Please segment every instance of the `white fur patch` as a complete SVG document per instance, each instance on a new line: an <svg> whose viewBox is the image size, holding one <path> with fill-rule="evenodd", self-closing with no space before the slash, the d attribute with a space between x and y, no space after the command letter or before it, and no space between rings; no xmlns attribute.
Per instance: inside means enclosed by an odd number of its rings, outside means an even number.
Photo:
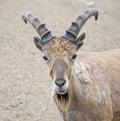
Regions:
<svg viewBox="0 0 120 121"><path fill-rule="evenodd" d="M86 65L82 62L79 63L75 62L75 72L78 78L84 82L87 83L92 83L92 79L91 81L90 76L89 74L87 65Z"/></svg>

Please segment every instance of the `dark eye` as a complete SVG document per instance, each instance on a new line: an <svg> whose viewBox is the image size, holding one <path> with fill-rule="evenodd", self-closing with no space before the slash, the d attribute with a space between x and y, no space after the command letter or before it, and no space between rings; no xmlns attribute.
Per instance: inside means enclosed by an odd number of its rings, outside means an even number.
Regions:
<svg viewBox="0 0 120 121"><path fill-rule="evenodd" d="M74 54L72 57L72 59L76 59L77 55L78 54Z"/></svg>
<svg viewBox="0 0 120 121"><path fill-rule="evenodd" d="M46 61L48 61L48 58L45 56L43 56L43 59Z"/></svg>

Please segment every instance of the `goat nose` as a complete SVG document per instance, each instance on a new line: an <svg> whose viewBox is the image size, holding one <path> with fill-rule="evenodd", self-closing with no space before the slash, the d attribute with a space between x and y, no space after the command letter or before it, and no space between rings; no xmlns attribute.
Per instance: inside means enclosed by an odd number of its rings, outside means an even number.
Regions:
<svg viewBox="0 0 120 121"><path fill-rule="evenodd" d="M55 83L57 86L61 88L63 85L64 87L64 85L66 82L66 80L56 80Z"/></svg>

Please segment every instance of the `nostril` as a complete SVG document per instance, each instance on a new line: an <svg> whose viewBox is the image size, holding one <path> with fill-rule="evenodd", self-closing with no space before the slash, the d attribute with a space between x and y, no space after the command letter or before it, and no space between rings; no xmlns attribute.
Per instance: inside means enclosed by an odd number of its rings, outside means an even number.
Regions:
<svg viewBox="0 0 120 121"><path fill-rule="evenodd" d="M56 79L55 84L61 88L66 82L66 80L57 80Z"/></svg>

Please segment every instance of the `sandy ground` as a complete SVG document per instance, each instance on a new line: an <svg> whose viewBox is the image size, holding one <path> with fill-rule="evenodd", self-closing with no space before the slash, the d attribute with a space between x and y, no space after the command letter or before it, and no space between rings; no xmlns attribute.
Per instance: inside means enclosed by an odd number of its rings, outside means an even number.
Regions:
<svg viewBox="0 0 120 121"><path fill-rule="evenodd" d="M51 96L52 82L47 72L47 67L44 62L41 56L42 54L35 48L33 41L33 36L37 35L36 31L32 28L30 24L25 25L21 18L21 14L26 11L29 11L35 15L38 15L41 20L47 23L47 27L51 29L55 35L59 35L63 34L72 21L82 12L91 6L96 8L99 12L99 18L96 23L93 18L89 20L82 30L86 32L87 36L84 45L80 50L91 51L100 51L118 48L120 48L120 0L67 0L0 0L0 121L62 121L62 120L56 107Z"/></svg>

